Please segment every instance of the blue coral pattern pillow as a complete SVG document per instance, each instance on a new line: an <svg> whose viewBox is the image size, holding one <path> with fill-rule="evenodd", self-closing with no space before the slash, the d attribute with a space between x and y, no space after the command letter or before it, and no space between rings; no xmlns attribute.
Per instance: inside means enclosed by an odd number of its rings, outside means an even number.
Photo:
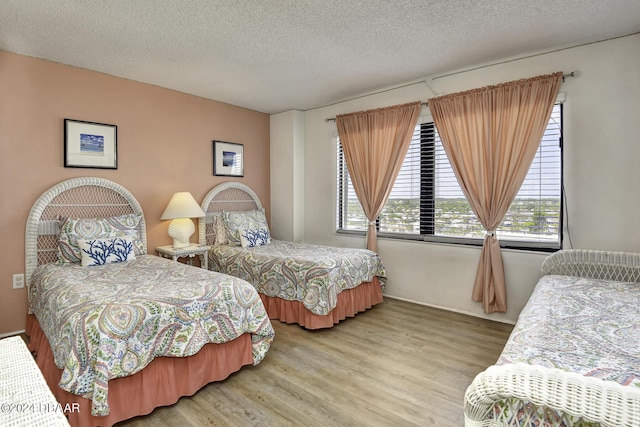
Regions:
<svg viewBox="0 0 640 427"><path fill-rule="evenodd" d="M242 248L248 248L266 245L271 243L270 234L268 228L258 228L244 229L240 228L238 231L240 237Z"/></svg>
<svg viewBox="0 0 640 427"><path fill-rule="evenodd" d="M81 266L91 266L102 265L121 262L129 260L135 259L134 244L131 237L115 237L117 238L95 239L88 240L82 239L78 239L78 245L81 252Z"/></svg>
<svg viewBox="0 0 640 427"><path fill-rule="evenodd" d="M134 244L134 250L136 255L140 255L144 253L144 245L140 239L139 228L142 218L142 214L130 214L120 216L104 218L64 218L60 231L58 245L58 263L77 263L81 262L82 254L78 244L79 239L88 240L121 237L130 237Z"/></svg>
<svg viewBox="0 0 640 427"><path fill-rule="evenodd" d="M239 231L241 229L247 230L252 229L264 229L268 230L268 226L264 209L262 208L251 211L227 211L223 212L223 220L227 230L228 244L234 246L241 246L241 241Z"/></svg>

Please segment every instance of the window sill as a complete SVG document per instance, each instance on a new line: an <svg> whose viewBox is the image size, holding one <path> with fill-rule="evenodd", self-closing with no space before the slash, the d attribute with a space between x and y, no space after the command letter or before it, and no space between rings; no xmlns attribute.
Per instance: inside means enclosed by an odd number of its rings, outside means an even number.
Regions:
<svg viewBox="0 0 640 427"><path fill-rule="evenodd" d="M387 233L378 233L378 239L387 240L398 240L410 242L416 242L434 244L442 244L454 246L471 247L480 247L484 244L482 239L441 237L418 235L412 236ZM505 240L501 240L500 245L501 249L508 250L533 252L536 253L552 253L560 250L560 247L556 247L542 246L541 244L532 242L521 246L517 242ZM365 238L367 232L352 230L343 230L339 229L335 231L337 235Z"/></svg>

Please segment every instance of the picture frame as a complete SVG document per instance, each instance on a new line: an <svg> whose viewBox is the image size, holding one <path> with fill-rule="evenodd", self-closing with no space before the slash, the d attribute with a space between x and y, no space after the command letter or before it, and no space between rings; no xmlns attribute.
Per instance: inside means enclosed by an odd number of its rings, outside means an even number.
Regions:
<svg viewBox="0 0 640 427"><path fill-rule="evenodd" d="M243 162L243 145L241 144L215 140L213 142L213 176L224 176L243 177L244 175Z"/></svg>
<svg viewBox="0 0 640 427"><path fill-rule="evenodd" d="M118 169L117 143L117 126L108 124L68 119L64 118L64 167L78 168Z"/></svg>

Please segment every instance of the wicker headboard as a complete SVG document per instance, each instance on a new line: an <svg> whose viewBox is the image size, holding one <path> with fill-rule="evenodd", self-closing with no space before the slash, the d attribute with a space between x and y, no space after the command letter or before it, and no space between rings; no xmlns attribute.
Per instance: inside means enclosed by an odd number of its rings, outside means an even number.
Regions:
<svg viewBox="0 0 640 427"><path fill-rule="evenodd" d="M607 280L640 283L640 253L635 253L580 249L568 249L556 252L548 256L542 264L542 275L562 275Z"/></svg>
<svg viewBox="0 0 640 427"><path fill-rule="evenodd" d="M255 192L250 188L244 184L236 182L226 182L216 186L207 193L201 205L207 216L199 219L199 243L202 245L209 245L214 244L215 236L214 217L216 213L220 213L224 211L248 211L262 208L261 202Z"/></svg>
<svg viewBox="0 0 640 427"><path fill-rule="evenodd" d="M34 269L39 265L51 263L57 260L58 235L60 230L60 223L57 218L61 216L80 218L100 218L130 214L143 214L141 207L137 200L127 189L116 183L102 178L92 177L81 177L64 181L50 188L38 198L32 207L27 220L25 238L25 279L28 287ZM139 227L139 235L144 247L144 253L147 249L146 226L143 215Z"/></svg>

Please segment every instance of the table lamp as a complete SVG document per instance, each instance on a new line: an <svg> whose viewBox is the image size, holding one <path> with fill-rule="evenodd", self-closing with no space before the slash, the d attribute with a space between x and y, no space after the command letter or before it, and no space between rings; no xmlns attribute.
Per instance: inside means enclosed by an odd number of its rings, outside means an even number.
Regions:
<svg viewBox="0 0 640 427"><path fill-rule="evenodd" d="M160 219L163 220L172 220L168 229L168 234L173 240L173 248L182 248L190 245L189 239L195 231L195 227L191 218L195 218L206 217L205 213L189 192L176 192L171 198L167 206Z"/></svg>

